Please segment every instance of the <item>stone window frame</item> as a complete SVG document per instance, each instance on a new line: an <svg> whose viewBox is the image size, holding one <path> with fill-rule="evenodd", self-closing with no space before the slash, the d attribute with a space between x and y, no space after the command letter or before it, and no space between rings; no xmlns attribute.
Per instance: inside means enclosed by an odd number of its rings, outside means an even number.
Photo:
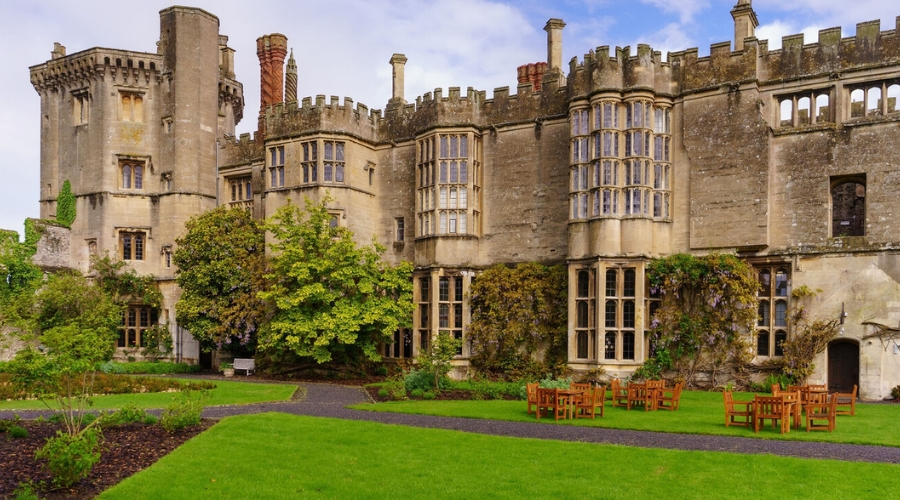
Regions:
<svg viewBox="0 0 900 500"><path fill-rule="evenodd" d="M867 185L865 172L856 174L835 176L830 177L829 182L828 205L830 237L835 238L859 236L865 236L867 231L866 222L867 212L865 204L865 199L867 196ZM863 188L863 197L862 220L859 226L860 234L836 234L836 223L839 219L836 215L836 207L834 202L835 190L841 185L854 184ZM849 220L847 226L852 226ZM843 219L839 224L843 225Z"/></svg>
<svg viewBox="0 0 900 500"><path fill-rule="evenodd" d="M300 144L302 155L301 167L303 184L318 184L318 171L319 149L317 140L305 141Z"/></svg>
<svg viewBox="0 0 900 500"><path fill-rule="evenodd" d="M438 129L416 140L416 218L415 222L416 238L436 236L476 236L480 235L481 155L481 137L472 129Z"/></svg>
<svg viewBox="0 0 900 500"><path fill-rule="evenodd" d="M638 317L639 311L637 307L641 298L637 284L638 279L642 265L634 262L619 264L610 264L602 267L603 273L603 318L602 353L601 360L606 363L615 362L632 363L637 361L638 329ZM627 278L631 275L630 286ZM629 353L624 352L627 346ZM615 277L611 283L610 277Z"/></svg>
<svg viewBox="0 0 900 500"><path fill-rule="evenodd" d="M252 174L245 174L226 177L226 184L228 187L229 205L233 207L252 208L253 199L252 178Z"/></svg>
<svg viewBox="0 0 900 500"><path fill-rule="evenodd" d="M325 139L321 148L322 154L323 170L322 182L330 184L344 184L346 171L345 167L346 155L346 142L330 139Z"/></svg>
<svg viewBox="0 0 900 500"><path fill-rule="evenodd" d="M790 335L790 322L788 314L790 307L791 279L791 263L778 261L765 262L751 263L760 286L757 296L758 319L754 331L754 350L757 360L762 360L783 357L782 342L788 339Z"/></svg>
<svg viewBox="0 0 900 500"><path fill-rule="evenodd" d="M147 261L150 233L149 228L117 228L118 254L121 260L130 262L135 261Z"/></svg>
<svg viewBox="0 0 900 500"><path fill-rule="evenodd" d="M285 145L273 145L268 148L267 160L269 163L269 186L274 189L285 187Z"/></svg>
<svg viewBox="0 0 900 500"><path fill-rule="evenodd" d="M90 93L89 88L85 87L86 88L76 89L71 91L72 101L72 114L73 124L76 126L88 124L90 119Z"/></svg>
<svg viewBox="0 0 900 500"><path fill-rule="evenodd" d="M835 90L833 86L829 86L802 90L786 94L775 95L775 109L777 114L776 123L778 128L790 128L812 126L820 124L834 123L836 114L834 110L834 98ZM800 106L806 101L807 116L803 116ZM825 104L820 103L822 97L826 100ZM826 108L823 113L822 108Z"/></svg>
<svg viewBox="0 0 900 500"><path fill-rule="evenodd" d="M405 217L395 217L395 242L405 242Z"/></svg>
<svg viewBox="0 0 900 500"><path fill-rule="evenodd" d="M145 111L144 107L145 95L146 91L137 89L128 89L120 88L118 91L118 113L119 121L123 122L140 123L145 123Z"/></svg>
<svg viewBox="0 0 900 500"><path fill-rule="evenodd" d="M117 177L118 189L128 191L143 191L147 185L152 168L152 164L149 156L140 156L116 154L116 161L118 168Z"/></svg>
<svg viewBox="0 0 900 500"><path fill-rule="evenodd" d="M147 330L158 324L158 312L155 307L137 304L127 305L123 315L122 323L119 329L119 335L116 346L118 348L131 348L148 347L144 333Z"/></svg>
<svg viewBox="0 0 900 500"><path fill-rule="evenodd" d="M575 268L574 278L575 333L575 358L581 360L597 361L597 323L596 319L597 297L597 270L595 266Z"/></svg>
<svg viewBox="0 0 900 500"><path fill-rule="evenodd" d="M843 87L847 104L845 114L845 120L854 120L862 118L869 118L892 115L900 113L900 79L891 79L879 80L847 84ZM857 92L863 92L862 109L854 109L854 103L853 99ZM877 101L875 107L870 107L870 102L873 98ZM878 97L874 98L872 94L873 90L878 90ZM890 99L894 99L893 107L890 106Z"/></svg>
<svg viewBox="0 0 900 500"><path fill-rule="evenodd" d="M589 150L591 143L591 107L587 103L570 109L569 114L570 135L569 139L570 179L569 187L570 205L569 220L587 220L592 212L591 208L592 204L589 195L591 187L589 181L591 177L590 173L592 156Z"/></svg>

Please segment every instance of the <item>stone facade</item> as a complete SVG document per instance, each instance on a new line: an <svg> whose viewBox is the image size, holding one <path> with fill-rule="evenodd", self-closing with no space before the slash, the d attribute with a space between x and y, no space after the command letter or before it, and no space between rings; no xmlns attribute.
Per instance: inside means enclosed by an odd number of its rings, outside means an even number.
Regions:
<svg viewBox="0 0 900 500"><path fill-rule="evenodd" d="M707 58L694 49L662 55L644 44L632 49L601 46L561 67L562 20L547 22L548 61L518 67L516 92L497 87L490 100L479 90L437 89L407 103L403 87L406 56L391 56L394 90L383 112L334 96L297 99L293 58L288 64L286 93L282 64L288 52L287 38L277 33L258 38L262 101L257 136L222 141L241 117L241 87L227 71L230 52L217 32L215 18L200 10L175 7L163 11L159 55L94 49L70 56L61 55L32 69L32 80L42 97L42 216L51 215L60 182L70 179L80 204L70 250L73 267L85 267L90 240L102 251L122 252L119 234L147 233L147 259L132 264L166 282L170 322L177 293L163 259L186 219L215 205L217 165L219 203L239 205L264 218L286 203L331 196L335 222L351 229L362 244L376 238L388 247L386 260L415 262L415 324L383 349L388 358L413 358L439 330L464 338L469 319L467 291L475 274L492 264L536 261L567 264L569 271L569 360L576 371L604 367L608 373L627 375L643 363L650 346L645 334L655 302L645 282L645 265L653 258L679 252L736 252L756 267L766 287L759 295L764 318L754 334L760 361L779 355L780 341L792 334L784 316L794 287L821 289L810 312L815 317L836 318L845 309L842 336L819 358L811 381L845 390L857 383L864 398L882 398L900 382L900 359L895 340L879 341L871 322L892 326L900 322L900 228L894 217L900 206L890 187L900 182L900 154L894 146L900 129L900 27L881 33L878 21L858 24L855 37L841 38L839 28L821 30L817 44L804 44L802 35L787 36L777 51L753 36L758 22L749 0L740 0L732 11L736 40L713 45ZM122 188L122 166L134 161L146 166L143 192ZM126 119L140 97L144 121ZM182 119L179 96L194 103L193 112ZM469 352L466 343L457 364L463 373ZM178 52L183 45L206 47L195 54ZM87 119L78 103L88 102Z"/></svg>

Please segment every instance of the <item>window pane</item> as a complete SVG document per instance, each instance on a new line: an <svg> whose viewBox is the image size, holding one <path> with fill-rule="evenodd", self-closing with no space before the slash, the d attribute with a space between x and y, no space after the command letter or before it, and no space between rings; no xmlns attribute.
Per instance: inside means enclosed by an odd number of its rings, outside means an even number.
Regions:
<svg viewBox="0 0 900 500"><path fill-rule="evenodd" d="M616 333L612 332L608 332L605 336L604 349L604 359L616 359L616 351L615 347L616 341Z"/></svg>
<svg viewBox="0 0 900 500"><path fill-rule="evenodd" d="M768 332L762 331L757 334L757 356L769 356L769 336Z"/></svg>
<svg viewBox="0 0 900 500"><path fill-rule="evenodd" d="M628 297L635 297L635 281L636 273L634 269L628 269L624 271L623 296Z"/></svg>
<svg viewBox="0 0 900 500"><path fill-rule="evenodd" d="M635 305L634 301L628 300L623 302L623 317L622 328L634 328L635 324Z"/></svg>
<svg viewBox="0 0 900 500"><path fill-rule="evenodd" d="M630 332L625 332L622 337L623 343L623 351L622 358L624 359L631 360L635 359L635 334Z"/></svg>
<svg viewBox="0 0 900 500"><path fill-rule="evenodd" d="M577 297L585 298L589 296L589 286L590 276L588 270L583 270L578 272L577 281Z"/></svg>
<svg viewBox="0 0 900 500"><path fill-rule="evenodd" d="M608 270L606 273L606 297L612 297L616 296L617 280L617 272L614 270Z"/></svg>
<svg viewBox="0 0 900 500"><path fill-rule="evenodd" d="M617 325L617 320L616 316L617 308L617 302L614 300L607 300L605 306L605 327L615 328Z"/></svg>

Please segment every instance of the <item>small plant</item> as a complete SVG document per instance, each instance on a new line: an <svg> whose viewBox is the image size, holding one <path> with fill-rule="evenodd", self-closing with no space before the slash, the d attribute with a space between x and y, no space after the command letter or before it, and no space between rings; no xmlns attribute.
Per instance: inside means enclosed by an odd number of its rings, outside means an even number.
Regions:
<svg viewBox="0 0 900 500"><path fill-rule="evenodd" d="M422 398L426 400L431 400L435 399L436 395L433 391L427 391L422 394Z"/></svg>
<svg viewBox="0 0 900 500"><path fill-rule="evenodd" d="M55 437L48 439L46 444L36 452L35 457L39 460L47 460L47 467L53 476L54 485L65 488L69 487L87 476L92 468L100 460L100 446L102 438L102 434L97 426L83 429L80 433L72 435L58 430Z"/></svg>
<svg viewBox="0 0 900 500"><path fill-rule="evenodd" d="M900 402L900 385L898 385L891 390L891 394L894 400Z"/></svg>
<svg viewBox="0 0 900 500"><path fill-rule="evenodd" d="M144 424L149 426L150 425L154 425L158 422L159 418L155 416L150 414L146 414L143 420Z"/></svg>
<svg viewBox="0 0 900 500"><path fill-rule="evenodd" d="M224 371L229 369L233 369L233 364L228 362L222 361L219 366L219 370L224 372Z"/></svg>
<svg viewBox="0 0 900 500"><path fill-rule="evenodd" d="M377 392L378 396L382 398L386 398L390 395L390 391L386 388L382 388Z"/></svg>
<svg viewBox="0 0 900 500"><path fill-rule="evenodd" d="M10 420L0 420L0 432L7 432L13 427L18 425L21 419L17 414Z"/></svg>
<svg viewBox="0 0 900 500"><path fill-rule="evenodd" d="M378 365L374 370L374 374L377 376L387 376L388 374L388 370L386 366L382 365Z"/></svg>
<svg viewBox="0 0 900 500"><path fill-rule="evenodd" d="M735 388L735 384L734 383L729 381L730 382L725 383L723 387L724 392L733 392Z"/></svg>
<svg viewBox="0 0 900 500"><path fill-rule="evenodd" d="M133 405L126 405L118 410L110 414L103 416L101 424L103 426L119 426L142 421L147 417L146 411Z"/></svg>
<svg viewBox="0 0 900 500"><path fill-rule="evenodd" d="M160 420L160 424L166 431L171 432L182 429L189 426L199 425L203 408L203 401L206 396L205 392L198 393L188 390L184 390L173 398L173 403L168 406L162 413Z"/></svg>
<svg viewBox="0 0 900 500"><path fill-rule="evenodd" d="M27 438L29 434L27 429L18 425L13 425L8 431L9 436L14 439Z"/></svg>
<svg viewBox="0 0 900 500"><path fill-rule="evenodd" d="M13 500L39 500L39 496L37 494L35 490L37 489L33 483L29 480L19 484L13 492Z"/></svg>
<svg viewBox="0 0 900 500"><path fill-rule="evenodd" d="M417 398L421 398L422 397L424 393L423 389L418 388L413 390L409 393L411 397Z"/></svg>

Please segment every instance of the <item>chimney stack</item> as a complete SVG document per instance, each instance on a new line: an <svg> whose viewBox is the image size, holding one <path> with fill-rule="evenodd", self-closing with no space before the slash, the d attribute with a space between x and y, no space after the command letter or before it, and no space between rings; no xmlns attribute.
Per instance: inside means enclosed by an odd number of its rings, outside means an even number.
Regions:
<svg viewBox="0 0 900 500"><path fill-rule="evenodd" d="M392 66L392 101L396 101L401 104L405 104L404 94L405 78L404 72L406 63L408 60L404 54L394 53L389 62Z"/></svg>
<svg viewBox="0 0 900 500"><path fill-rule="evenodd" d="M284 61L287 54L287 37L278 33L268 35L265 35L257 39L257 53L260 63L260 110L258 131L264 137L265 127L265 108L283 102L284 68Z"/></svg>
<svg viewBox="0 0 900 500"><path fill-rule="evenodd" d="M755 13L751 5L751 0L739 0L736 6L732 9L731 14L734 20L734 31L735 35L734 42L734 47L735 51L743 51L744 47L744 38L755 37L755 29L759 24Z"/></svg>
<svg viewBox="0 0 900 500"><path fill-rule="evenodd" d="M562 30L567 24L560 19L556 18L550 18L543 29L547 32L547 59L548 69L552 72L562 72Z"/></svg>
<svg viewBox="0 0 900 500"><path fill-rule="evenodd" d="M292 49L287 64L285 83L285 103L296 103L298 100L297 78L298 79L296 63L293 54Z"/></svg>

